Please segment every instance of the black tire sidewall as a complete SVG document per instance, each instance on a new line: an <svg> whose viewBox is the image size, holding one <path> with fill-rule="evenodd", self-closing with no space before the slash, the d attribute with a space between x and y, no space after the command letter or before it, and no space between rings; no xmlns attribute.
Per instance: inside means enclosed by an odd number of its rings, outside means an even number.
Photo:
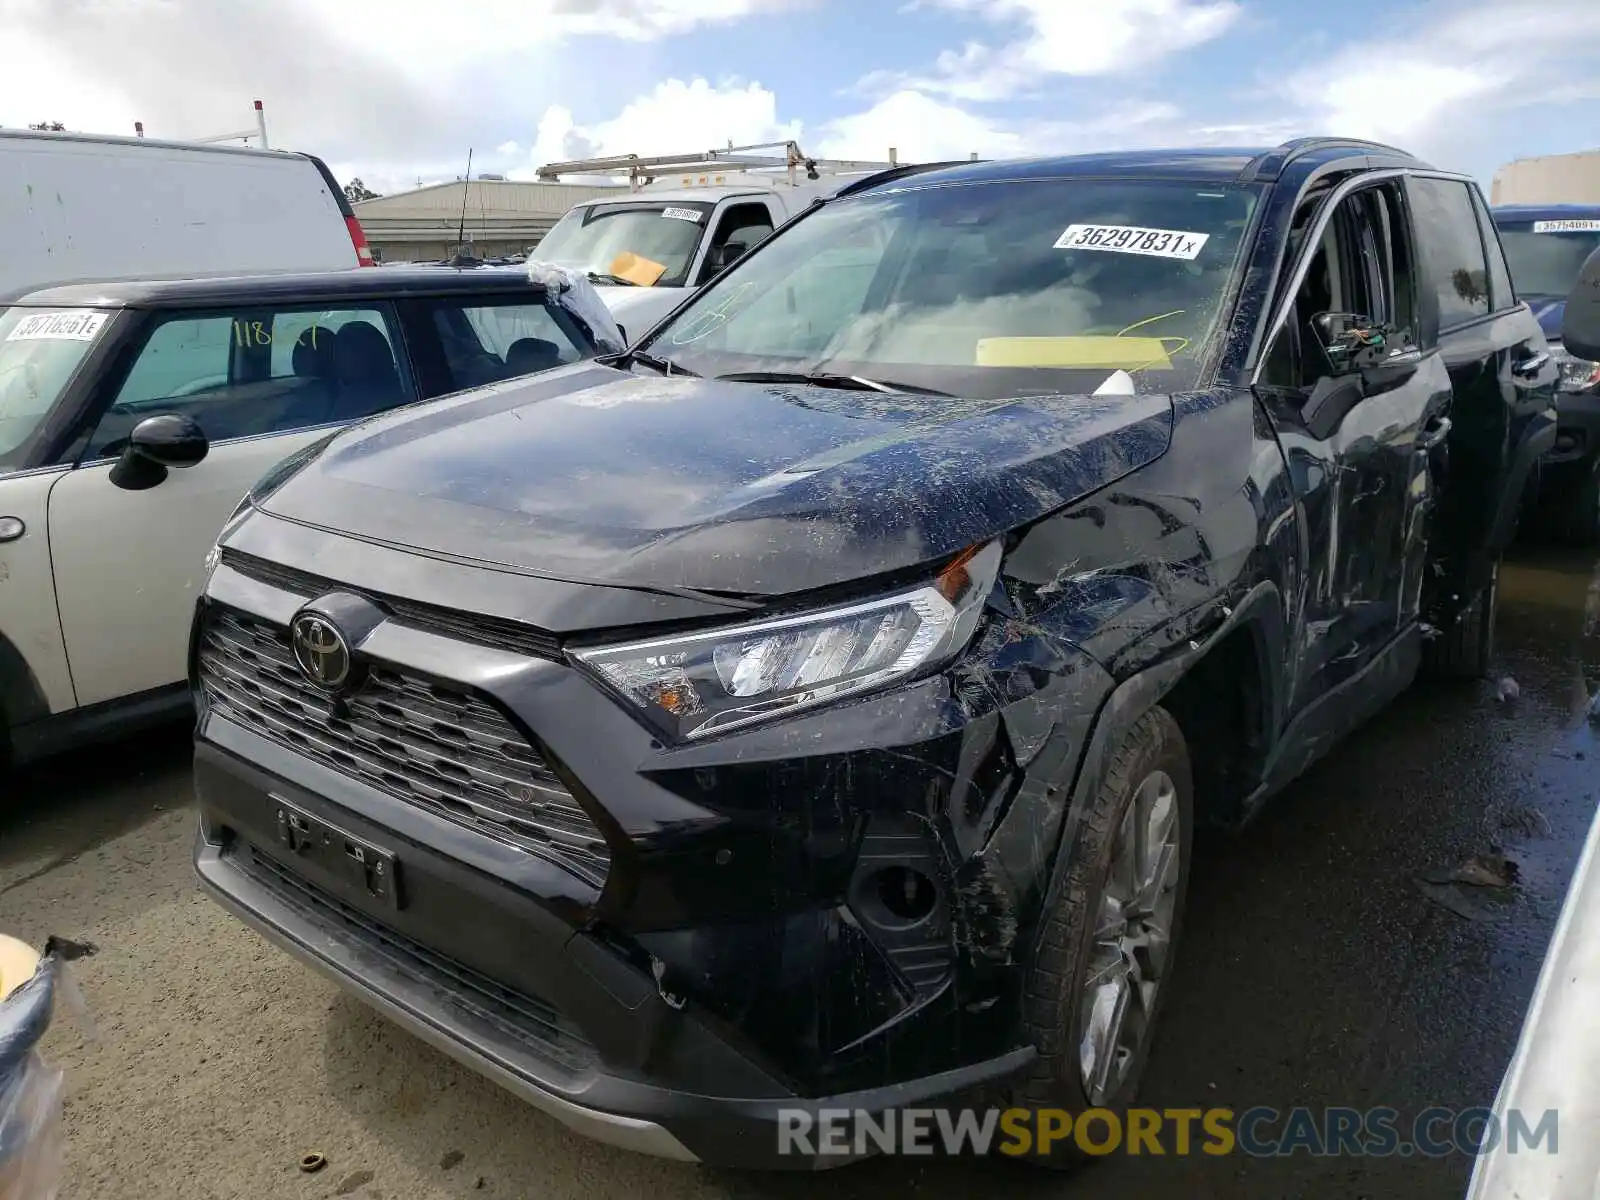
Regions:
<svg viewBox="0 0 1600 1200"><path fill-rule="evenodd" d="M1093 1107L1083 1085L1078 1057L1082 1031L1081 996L1093 950L1093 926L1109 871L1117 831L1139 784L1155 770L1164 770L1175 783L1180 831L1180 861L1167 959L1147 1032L1120 1088L1099 1107L1120 1113L1134 1099L1171 986L1172 974L1182 929L1192 852L1193 816L1193 780L1187 748L1178 724L1159 707L1142 717L1124 740L1082 826L1084 834L1072 848L1063 869L1066 875L1055 912L1046 915L1046 921L1063 920L1072 925L1075 948L1064 996L1055 997L1060 1050L1053 1056L1041 1058L1041 1068L1030 1081L1024 1107L1059 1107L1077 1115Z"/></svg>

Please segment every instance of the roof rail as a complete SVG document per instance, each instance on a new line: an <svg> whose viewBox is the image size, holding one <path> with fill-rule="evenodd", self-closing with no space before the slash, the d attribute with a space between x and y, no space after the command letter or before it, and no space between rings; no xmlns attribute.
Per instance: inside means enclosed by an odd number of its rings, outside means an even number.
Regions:
<svg viewBox="0 0 1600 1200"><path fill-rule="evenodd" d="M635 190L673 172L703 170L709 166L734 171L786 172L790 183L797 183L796 172L803 169L807 179L819 178L821 174L873 171L897 166L894 149L888 162L860 161L817 158L806 154L795 141L765 143L672 155L644 156L631 154L545 164L537 169L538 180L558 183L563 175L625 175Z"/></svg>
<svg viewBox="0 0 1600 1200"><path fill-rule="evenodd" d="M1403 149L1379 142L1362 139L1326 136L1312 136L1289 140L1256 159L1246 171L1246 178L1254 179L1275 178L1293 161L1307 154L1326 149L1346 149L1370 152L1380 152L1415 161L1415 156Z"/></svg>
<svg viewBox="0 0 1600 1200"><path fill-rule="evenodd" d="M974 157L964 160L952 160L920 164L911 164L893 167L850 182L835 192L833 198L841 198L921 173L983 161Z"/></svg>

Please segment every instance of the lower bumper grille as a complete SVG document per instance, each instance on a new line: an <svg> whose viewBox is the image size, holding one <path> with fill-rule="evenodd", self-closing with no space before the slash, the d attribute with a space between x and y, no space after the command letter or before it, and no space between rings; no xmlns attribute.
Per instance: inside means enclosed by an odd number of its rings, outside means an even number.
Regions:
<svg viewBox="0 0 1600 1200"><path fill-rule="evenodd" d="M610 855L602 833L525 737L493 706L467 692L379 664L338 709L303 677L295 664L286 629L230 609L210 608L199 652L199 682L206 707L297 753L404 800L557 863L597 887L604 885Z"/></svg>
<svg viewBox="0 0 1600 1200"><path fill-rule="evenodd" d="M392 969L444 992L475 1018L489 1023L532 1046L541 1057L576 1075L594 1067L598 1061L598 1051L548 1003L536 997L503 986L471 968L423 946L374 921L291 872L269 856L251 848L247 865L251 876L285 902L319 923L327 924L360 941L367 951L382 958Z"/></svg>

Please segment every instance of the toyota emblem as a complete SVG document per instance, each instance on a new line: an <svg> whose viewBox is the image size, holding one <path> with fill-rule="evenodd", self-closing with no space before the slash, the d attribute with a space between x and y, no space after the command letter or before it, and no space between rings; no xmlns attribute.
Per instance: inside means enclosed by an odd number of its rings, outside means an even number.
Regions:
<svg viewBox="0 0 1600 1200"><path fill-rule="evenodd" d="M345 636L333 622L319 613L307 611L297 615L291 626L291 639L294 658L304 676L315 686L328 691L335 691L343 687L350 679L352 671L352 655Z"/></svg>

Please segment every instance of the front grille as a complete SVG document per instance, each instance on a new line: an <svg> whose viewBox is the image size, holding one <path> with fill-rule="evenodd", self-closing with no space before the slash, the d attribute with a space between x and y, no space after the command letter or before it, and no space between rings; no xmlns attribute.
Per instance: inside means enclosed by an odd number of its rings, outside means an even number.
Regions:
<svg viewBox="0 0 1600 1200"><path fill-rule="evenodd" d="M278 589L311 599L339 590L363 596L390 615L399 624L480 645L549 660L561 661L561 645L553 634L514 621L468 613L370 591L271 562L235 550L222 549L221 561L241 574Z"/></svg>
<svg viewBox="0 0 1600 1200"><path fill-rule="evenodd" d="M596 1064L598 1051L545 1000L506 986L375 921L297 875L271 857L251 847L249 862L250 874L282 900L313 919L340 929L402 974L444 992L469 1013L530 1044L539 1055L573 1073L581 1073Z"/></svg>
<svg viewBox="0 0 1600 1200"><path fill-rule="evenodd" d="M303 677L294 661L286 629L233 610L211 606L198 656L202 697L209 708L287 748L399 798L552 861L598 887L603 886L610 856L602 834L530 743L497 708L465 691L381 664L373 664L366 680L337 707Z"/></svg>

